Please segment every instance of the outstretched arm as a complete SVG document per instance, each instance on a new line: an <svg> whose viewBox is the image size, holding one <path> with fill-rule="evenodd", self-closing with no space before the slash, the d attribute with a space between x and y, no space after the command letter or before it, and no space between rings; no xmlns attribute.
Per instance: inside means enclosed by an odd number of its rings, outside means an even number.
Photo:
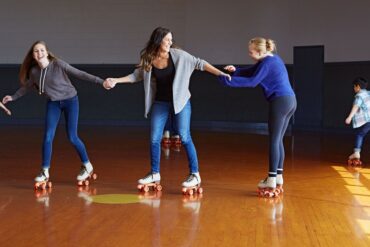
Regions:
<svg viewBox="0 0 370 247"><path fill-rule="evenodd" d="M357 111L358 111L359 107L358 105L353 105L353 106L350 113L346 119L345 122L346 124L350 124L352 120L352 119Z"/></svg>
<svg viewBox="0 0 370 247"><path fill-rule="evenodd" d="M109 89L115 87L116 84L119 83L133 83L138 82L143 80L143 72L141 68L137 68L133 73L123 77L115 78L108 78L103 82L104 87L109 88Z"/></svg>
<svg viewBox="0 0 370 247"><path fill-rule="evenodd" d="M11 115L11 111L1 103L0 104L0 108L2 108L5 112L7 115Z"/></svg>
<svg viewBox="0 0 370 247"><path fill-rule="evenodd" d="M204 70L214 75L219 76L225 77L226 79L230 81L231 80L231 76L230 75L223 72L219 70L210 64L209 63L205 63L204 68Z"/></svg>

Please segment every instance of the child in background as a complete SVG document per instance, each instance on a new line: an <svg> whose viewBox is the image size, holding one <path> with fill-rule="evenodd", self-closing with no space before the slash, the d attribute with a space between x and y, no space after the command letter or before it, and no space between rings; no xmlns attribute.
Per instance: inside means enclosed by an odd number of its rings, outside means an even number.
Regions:
<svg viewBox="0 0 370 247"><path fill-rule="evenodd" d="M355 138L354 153L349 156L348 165L361 165L360 156L361 149L363 142L363 140L369 131L370 129L370 98L369 91L367 91L367 87L368 83L367 80L361 77L358 77L353 80L353 89L355 93L356 93L351 111L345 121L346 124L350 124L352 121L352 125L355 130Z"/></svg>

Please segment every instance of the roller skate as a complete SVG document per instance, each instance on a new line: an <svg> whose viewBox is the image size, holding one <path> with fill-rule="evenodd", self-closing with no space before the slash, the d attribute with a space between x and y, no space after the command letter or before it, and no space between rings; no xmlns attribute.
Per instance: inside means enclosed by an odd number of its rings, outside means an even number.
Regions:
<svg viewBox="0 0 370 247"><path fill-rule="evenodd" d="M148 173L146 176L141 179L138 180L138 184L137 187L140 192L147 192L151 189L155 191L160 191L162 190L162 186L160 184L160 180L161 178L159 173Z"/></svg>
<svg viewBox="0 0 370 247"><path fill-rule="evenodd" d="M348 166L357 167L361 167L362 165L362 163L360 159L360 152L356 151L354 153L349 156L348 161Z"/></svg>
<svg viewBox="0 0 370 247"><path fill-rule="evenodd" d="M199 172L195 173L191 173L188 177L182 184L183 188L182 189L182 193L185 195L190 195L190 196L196 193L201 194L203 193L203 189L201 186L201 179L199 173Z"/></svg>
<svg viewBox="0 0 370 247"><path fill-rule="evenodd" d="M171 138L171 146L174 151L179 152L180 152L181 146L182 144L181 139L179 135L173 135Z"/></svg>
<svg viewBox="0 0 370 247"><path fill-rule="evenodd" d="M259 196L266 197L276 197L279 195L280 191L281 190L276 190L276 177L268 177L263 180L262 179L258 185L258 189L257 191Z"/></svg>
<svg viewBox="0 0 370 247"><path fill-rule="evenodd" d="M53 182L49 181L49 169L42 169L39 174L40 175L36 176L34 180L35 180L34 189L37 190L44 190L52 187L52 183Z"/></svg>
<svg viewBox="0 0 370 247"><path fill-rule="evenodd" d="M283 187L283 178L282 174L277 174L276 181L276 190L278 194L282 194L284 192Z"/></svg>
<svg viewBox="0 0 370 247"><path fill-rule="evenodd" d="M80 172L77 177L77 185L80 186L87 186L89 185L91 180L96 180L97 178L97 174L93 172L93 168L91 163L89 161L82 166Z"/></svg>

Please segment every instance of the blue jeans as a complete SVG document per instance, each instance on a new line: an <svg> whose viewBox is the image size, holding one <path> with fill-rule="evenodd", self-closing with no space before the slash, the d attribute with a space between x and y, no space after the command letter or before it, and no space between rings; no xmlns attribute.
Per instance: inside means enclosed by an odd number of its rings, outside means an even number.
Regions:
<svg viewBox="0 0 370 247"><path fill-rule="evenodd" d="M370 130L370 122L369 122L354 130L356 131L355 144L355 148L354 146L355 151L356 151L360 152L362 147L363 141L363 140L367 134Z"/></svg>
<svg viewBox="0 0 370 247"><path fill-rule="evenodd" d="M66 129L69 141L73 144L79 155L83 164L89 161L86 149L83 143L79 138L77 134L78 121L79 111L79 106L78 95L69 99L58 101L54 101L48 100L46 108L45 131L43 143L42 158L43 159L42 166L44 168L49 168L51 159L52 149L52 145L58 123L62 112L64 112L65 119L66 125Z"/></svg>
<svg viewBox="0 0 370 247"><path fill-rule="evenodd" d="M160 172L161 141L163 133L164 128L170 113L173 114L174 109L172 103L169 102L155 101L152 106L151 119L151 144L150 148L151 158L151 172L156 173ZM190 173L194 173L198 172L198 162L196 150L191 137L190 132L191 106L190 101L188 101L180 113L174 115L175 126L180 137L183 145L186 151L187 156L188 160Z"/></svg>

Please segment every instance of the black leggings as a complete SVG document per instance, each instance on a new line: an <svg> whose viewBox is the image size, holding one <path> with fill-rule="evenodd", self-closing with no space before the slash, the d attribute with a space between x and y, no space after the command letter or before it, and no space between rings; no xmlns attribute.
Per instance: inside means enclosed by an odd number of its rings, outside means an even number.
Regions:
<svg viewBox="0 0 370 247"><path fill-rule="evenodd" d="M297 104L295 96L282 96L272 100L269 104L269 120L268 124L269 132L269 175L272 176L277 173L278 168L281 172L284 164L285 154L283 142L283 138L289 123L290 119L296 110Z"/></svg>

